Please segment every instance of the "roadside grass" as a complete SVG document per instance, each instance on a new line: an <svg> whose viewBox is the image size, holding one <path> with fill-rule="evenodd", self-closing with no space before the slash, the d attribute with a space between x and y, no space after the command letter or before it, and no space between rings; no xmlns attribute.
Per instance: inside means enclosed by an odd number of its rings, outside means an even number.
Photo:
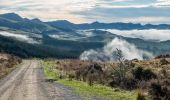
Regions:
<svg viewBox="0 0 170 100"><path fill-rule="evenodd" d="M59 75L61 72L56 70L54 66L55 63L51 61L49 63L49 61L47 62L43 62L44 70L45 76L46 74L47 79L51 79L56 81L58 83L62 84L71 88L77 93L81 95L83 95L89 98L87 99L90 100L96 97L100 97L106 100L136 100L137 96L137 92L135 91L128 91L122 90L118 88L112 88L110 87L97 84L95 84L92 86L90 86L85 82L73 80L70 81L69 79L61 79L60 80Z"/></svg>
<svg viewBox="0 0 170 100"><path fill-rule="evenodd" d="M47 79L53 79L57 80L58 79L58 75L60 74L57 73L57 69L56 71L53 65L55 64L52 62L43 62L44 70L45 76L46 74Z"/></svg>
<svg viewBox="0 0 170 100"><path fill-rule="evenodd" d="M133 91L134 92L130 91L124 91L117 88L116 90L116 88L114 89L110 87L104 86L97 84L92 85L94 86L89 86L87 83L79 81L73 80L72 81L66 80L59 80L58 82L67 86L72 87L75 91L77 93L84 94L82 95L93 97L98 96L105 99L110 100L135 100L136 96L136 93Z"/></svg>

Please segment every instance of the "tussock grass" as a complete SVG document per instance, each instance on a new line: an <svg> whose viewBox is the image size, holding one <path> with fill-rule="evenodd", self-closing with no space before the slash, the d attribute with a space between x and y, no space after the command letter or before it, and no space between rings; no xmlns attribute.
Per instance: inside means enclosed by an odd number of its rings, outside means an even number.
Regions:
<svg viewBox="0 0 170 100"><path fill-rule="evenodd" d="M85 82L73 80L71 82L70 80L66 78L62 79L60 79L60 74L63 73L55 68L55 63L51 61L46 61L48 62L43 62L44 68L44 72L47 78L50 79L57 80L58 83L62 84L71 88L77 93L81 95L83 95L87 97L89 97L89 99L91 99L96 96L99 97L103 98L105 100L135 100L135 99L137 95L136 91L127 91L116 88L112 88L110 87L97 84L92 85L94 86L90 86Z"/></svg>

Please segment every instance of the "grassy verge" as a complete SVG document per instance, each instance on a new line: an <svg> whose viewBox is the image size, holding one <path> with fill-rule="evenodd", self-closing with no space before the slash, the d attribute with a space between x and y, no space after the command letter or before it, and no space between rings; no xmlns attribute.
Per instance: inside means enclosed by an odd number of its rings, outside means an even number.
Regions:
<svg viewBox="0 0 170 100"><path fill-rule="evenodd" d="M59 79L59 75L61 72L55 69L54 64L56 63L52 62L43 62L44 67L44 71L47 78L50 79L57 80L57 82L69 87L70 87L75 90L76 93L90 97L98 96L107 100L135 100L136 96L136 92L134 91L126 91L119 89L114 89L110 87L105 86L97 84L92 85L94 86L90 86L86 83L81 81L78 81L74 80L70 81L67 79Z"/></svg>

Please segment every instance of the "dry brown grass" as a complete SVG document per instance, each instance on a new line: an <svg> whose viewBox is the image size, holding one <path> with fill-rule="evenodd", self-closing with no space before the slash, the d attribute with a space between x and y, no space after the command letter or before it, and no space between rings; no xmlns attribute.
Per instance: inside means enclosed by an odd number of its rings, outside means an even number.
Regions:
<svg viewBox="0 0 170 100"><path fill-rule="evenodd" d="M1 53L0 54L0 78L2 78L12 71L14 68L15 70L16 65L20 63L21 63L21 59L12 55Z"/></svg>
<svg viewBox="0 0 170 100"><path fill-rule="evenodd" d="M110 62L112 63L108 62L96 62L84 61L72 59L67 59L65 60L55 60L55 61L58 66L59 67L63 69L65 69L65 68L69 70L79 70L81 68L88 66L93 63L97 63L102 66L103 70L109 70L117 66L117 64L113 62L114 63ZM168 70L170 70L170 63L166 65L160 65L160 60L162 59L153 59L151 60L145 60L136 62L134 61L135 62L131 61L136 65L134 66L139 66L137 65L147 68L149 68L158 70L164 68ZM170 62L170 58L166 58L166 60Z"/></svg>
<svg viewBox="0 0 170 100"><path fill-rule="evenodd" d="M137 89L141 89L143 90L146 97L150 97L151 95L149 94L150 84L153 79L156 80L160 81L165 80L170 80L170 58L165 58L169 63L161 65L163 64L161 62L162 58L156 58L158 59L144 60L143 61L137 60L133 60L129 62L131 62L127 72L126 77L123 81L124 82L118 82L118 80L114 74L114 69L117 68L118 68L118 64L113 62L94 62L68 59L64 60L53 60L51 61L55 63L53 67L54 67L64 73L66 77L67 75L70 80L75 79L80 81L84 81L88 83L90 84L88 85L93 85L93 83L97 83L107 85L107 86L118 87L125 89L132 90ZM143 71L141 72L145 72L145 75L147 71L148 75L152 74L157 76L154 78L148 78L150 76L147 76L148 80L141 79L137 79L132 72L135 68L139 68L137 67L141 67ZM92 71L92 69L88 72L89 67L93 67L96 63L97 64L102 68L102 72L95 71ZM94 73L90 75L87 75L87 73L91 73L92 72ZM77 79L76 76L79 76ZM138 74L141 75L141 73ZM101 75L101 76L99 75L100 73ZM85 77L83 76L84 74L85 76ZM78 75L77 73L78 71Z"/></svg>

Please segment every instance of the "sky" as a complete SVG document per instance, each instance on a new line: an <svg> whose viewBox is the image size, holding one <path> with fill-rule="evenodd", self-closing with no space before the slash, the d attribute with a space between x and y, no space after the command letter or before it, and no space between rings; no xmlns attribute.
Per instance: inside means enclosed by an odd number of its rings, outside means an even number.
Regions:
<svg viewBox="0 0 170 100"><path fill-rule="evenodd" d="M145 23L159 24L161 23L166 24L170 24L170 0L0 0L0 14L13 12L18 14L24 17L31 18L38 18L44 21L61 20L67 20L76 23L87 23L96 21L109 23L112 22L125 22L142 23L147 24Z"/></svg>

